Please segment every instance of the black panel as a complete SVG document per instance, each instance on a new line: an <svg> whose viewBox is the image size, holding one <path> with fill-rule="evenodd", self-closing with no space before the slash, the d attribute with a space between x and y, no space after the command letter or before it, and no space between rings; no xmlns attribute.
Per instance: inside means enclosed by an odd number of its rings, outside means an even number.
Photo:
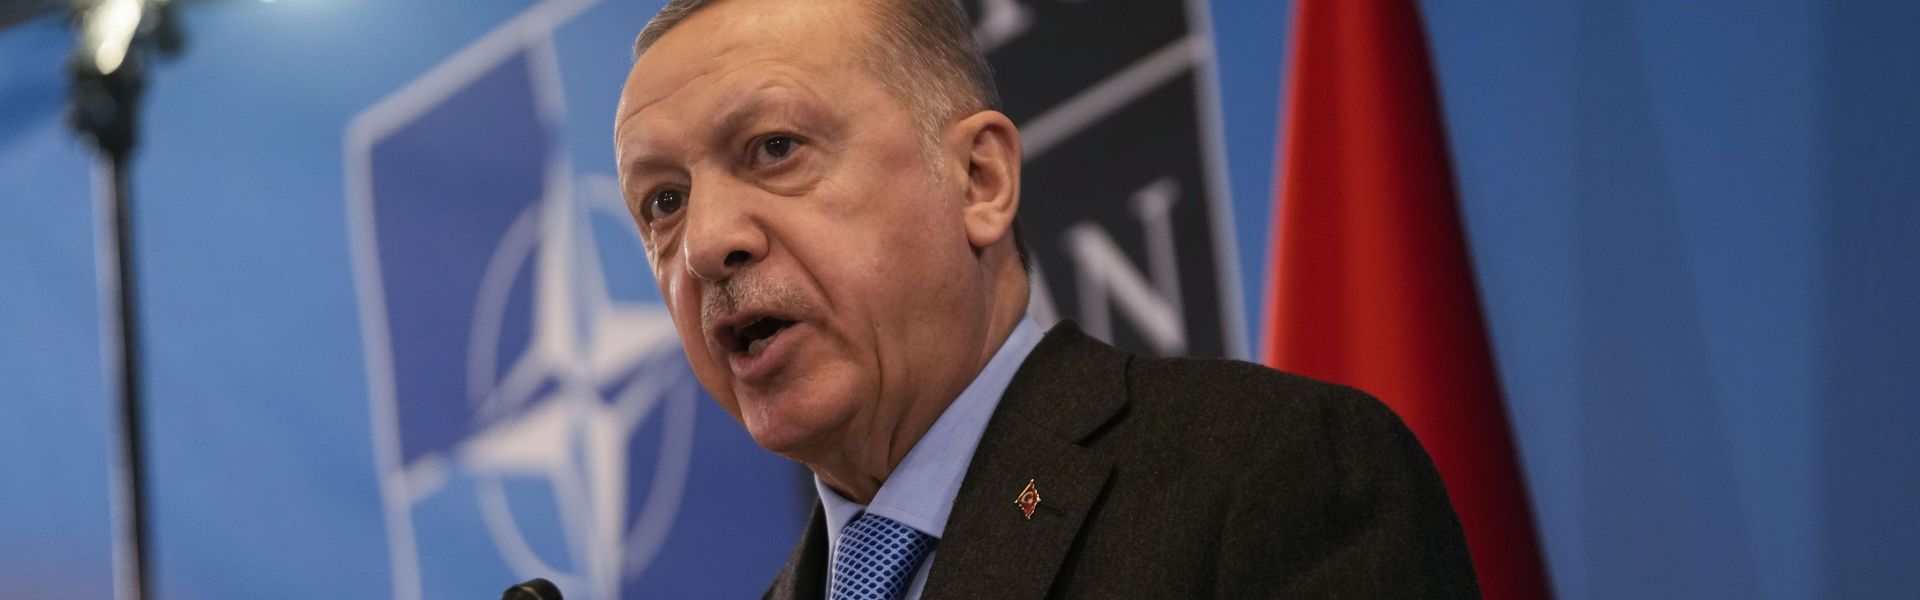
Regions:
<svg viewBox="0 0 1920 600"><path fill-rule="evenodd" d="M1212 161L1222 160L1205 139L1197 80L1206 64L1198 61L1036 155L1030 150L1023 183L1022 223L1059 316L1086 321L1080 310L1079 265L1066 246L1067 230L1091 222L1119 245L1131 270L1151 278L1148 225L1129 207L1135 192L1166 177L1177 187L1177 198L1169 214L1178 266L1179 304L1187 344L1175 353L1224 356L1233 352L1221 314L1237 299L1222 297L1222 277L1237 276L1215 252L1214 212L1227 190L1215 188L1209 174ZM1088 90L1191 35L1184 1L1177 0L1109 1L1019 0L1031 18L1028 28L989 52L1007 113L1027 132L1042 117ZM1155 346L1119 307L1108 301L1112 327L1110 341L1134 351L1155 353ZM978 21L985 0L965 2Z"/></svg>

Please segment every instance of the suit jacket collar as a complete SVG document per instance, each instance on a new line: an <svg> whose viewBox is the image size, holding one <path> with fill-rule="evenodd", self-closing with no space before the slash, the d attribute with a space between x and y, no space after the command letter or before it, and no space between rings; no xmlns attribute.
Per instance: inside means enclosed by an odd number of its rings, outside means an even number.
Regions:
<svg viewBox="0 0 1920 600"><path fill-rule="evenodd" d="M1073 320L1064 320L1053 327L1029 355L1009 385L995 418L1018 418L1050 431L1063 440L1078 445L1114 417L1126 403L1126 367L1131 355L1082 333Z"/></svg>
<svg viewBox="0 0 1920 600"><path fill-rule="evenodd" d="M1049 333L1017 373L987 429L959 493L925 590L925 598L1041 598L1047 595L1088 514L1099 500L1112 468L1110 461L1079 445L1116 416L1126 404L1125 372L1129 355L1084 335L1070 322L1063 322ZM1030 481L1041 499L1030 519L1015 500Z"/></svg>

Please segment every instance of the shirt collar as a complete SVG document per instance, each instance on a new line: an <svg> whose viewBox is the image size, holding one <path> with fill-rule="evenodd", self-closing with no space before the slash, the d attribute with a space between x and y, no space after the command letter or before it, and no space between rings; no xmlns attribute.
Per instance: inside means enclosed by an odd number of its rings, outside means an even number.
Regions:
<svg viewBox="0 0 1920 600"><path fill-rule="evenodd" d="M989 420L1016 371L1042 339L1042 331L1030 317L1023 317L986 366L949 406L897 466L877 492L870 507L846 499L815 477L815 485L826 517L829 548L836 548L840 531L863 511L870 511L937 538L941 537L964 477Z"/></svg>

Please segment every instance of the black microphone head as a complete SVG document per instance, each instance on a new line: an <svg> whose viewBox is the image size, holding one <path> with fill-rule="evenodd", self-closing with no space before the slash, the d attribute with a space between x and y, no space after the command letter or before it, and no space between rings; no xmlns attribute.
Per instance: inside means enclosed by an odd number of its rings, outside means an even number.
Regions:
<svg viewBox="0 0 1920 600"><path fill-rule="evenodd" d="M543 578L534 578L509 588L503 593L502 600L563 600L561 593L555 584Z"/></svg>

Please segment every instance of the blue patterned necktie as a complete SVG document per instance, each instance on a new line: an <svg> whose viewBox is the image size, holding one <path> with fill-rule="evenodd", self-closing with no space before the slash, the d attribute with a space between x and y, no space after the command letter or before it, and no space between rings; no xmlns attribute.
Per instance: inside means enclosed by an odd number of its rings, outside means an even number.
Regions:
<svg viewBox="0 0 1920 600"><path fill-rule="evenodd" d="M838 542L830 587L832 600L896 600L908 586L919 564L931 551L934 539L930 536L905 525L872 513L864 513L843 529Z"/></svg>

